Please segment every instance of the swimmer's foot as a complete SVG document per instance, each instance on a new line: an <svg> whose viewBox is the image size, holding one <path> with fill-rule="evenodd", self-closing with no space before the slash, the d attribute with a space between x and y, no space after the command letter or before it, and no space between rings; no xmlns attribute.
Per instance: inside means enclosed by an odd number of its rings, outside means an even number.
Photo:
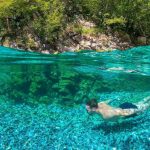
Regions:
<svg viewBox="0 0 150 150"><path fill-rule="evenodd" d="M150 96L147 97L143 99L145 100L142 102L146 103L150 101Z"/></svg>

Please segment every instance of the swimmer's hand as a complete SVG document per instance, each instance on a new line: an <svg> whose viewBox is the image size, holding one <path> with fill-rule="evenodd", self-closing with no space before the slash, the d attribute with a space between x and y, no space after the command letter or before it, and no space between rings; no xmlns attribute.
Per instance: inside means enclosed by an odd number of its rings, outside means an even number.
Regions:
<svg viewBox="0 0 150 150"><path fill-rule="evenodd" d="M86 104L86 109L88 114L90 115L94 114L93 113L92 109L88 106Z"/></svg>
<svg viewBox="0 0 150 150"><path fill-rule="evenodd" d="M90 115L94 113L96 111L90 108L90 107L86 105L86 109L88 114Z"/></svg>
<svg viewBox="0 0 150 150"><path fill-rule="evenodd" d="M86 105L86 109L88 113L92 111L91 110L90 107Z"/></svg>

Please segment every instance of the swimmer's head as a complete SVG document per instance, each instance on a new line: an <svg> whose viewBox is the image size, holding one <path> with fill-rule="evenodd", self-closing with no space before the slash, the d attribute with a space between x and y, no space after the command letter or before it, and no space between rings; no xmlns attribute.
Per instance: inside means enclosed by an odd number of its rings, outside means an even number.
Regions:
<svg viewBox="0 0 150 150"><path fill-rule="evenodd" d="M94 109L92 108L97 109L98 107L98 103L96 99L92 99L88 101L87 100L86 106L90 108L90 109Z"/></svg>

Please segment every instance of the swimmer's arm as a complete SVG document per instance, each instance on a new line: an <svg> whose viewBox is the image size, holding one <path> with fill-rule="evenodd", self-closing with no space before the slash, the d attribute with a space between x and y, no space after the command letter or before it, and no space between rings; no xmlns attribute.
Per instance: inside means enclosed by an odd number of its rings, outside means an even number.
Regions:
<svg viewBox="0 0 150 150"><path fill-rule="evenodd" d="M107 104L111 102L113 100L106 100L99 103L106 103Z"/></svg>

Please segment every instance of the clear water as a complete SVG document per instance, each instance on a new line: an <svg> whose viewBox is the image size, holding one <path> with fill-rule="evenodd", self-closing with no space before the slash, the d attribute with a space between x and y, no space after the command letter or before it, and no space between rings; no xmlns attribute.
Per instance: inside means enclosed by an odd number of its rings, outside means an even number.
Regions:
<svg viewBox="0 0 150 150"><path fill-rule="evenodd" d="M92 51L84 51L77 53L68 52L56 55L45 55L43 54L18 51L14 49L0 47L0 118L0 150L10 149L17 150L15 149L56 150L77 150L105 150L109 149L116 150L129 150L133 149L140 150L148 150L150 146L150 109L133 118L125 119L122 123L114 122L106 122L99 116L95 114L91 115L88 114L85 109L85 102L90 98L95 98L101 101L109 99L113 100L111 105L115 107L124 102L137 102L142 101L145 97L150 96L150 46L134 48L126 51L121 51L117 50L112 52L99 53Z"/></svg>

